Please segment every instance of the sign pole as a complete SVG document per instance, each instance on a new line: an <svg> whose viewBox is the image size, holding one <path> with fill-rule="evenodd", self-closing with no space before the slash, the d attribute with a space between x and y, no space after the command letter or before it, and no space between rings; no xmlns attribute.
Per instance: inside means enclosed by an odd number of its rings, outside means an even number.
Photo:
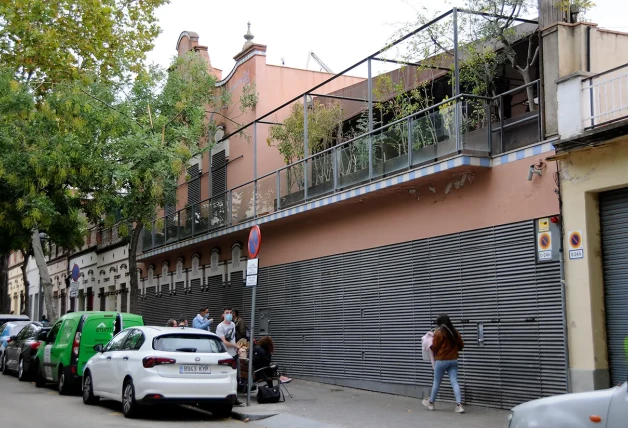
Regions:
<svg viewBox="0 0 628 428"><path fill-rule="evenodd" d="M258 279L259 260L258 257L261 245L261 232L259 226L255 225L250 230L248 242L248 248L249 260L247 260L246 281L246 287L252 287L251 308L251 324L249 342L248 380L247 385L247 406L250 406L251 398L251 390L253 383L253 365L254 347L255 315L256 293Z"/></svg>
<svg viewBox="0 0 628 428"><path fill-rule="evenodd" d="M251 390L253 383L253 341L255 325L255 313L256 291L256 285L252 291L251 322L251 332L249 344L249 355L248 374L247 397L247 406L250 406L251 394Z"/></svg>

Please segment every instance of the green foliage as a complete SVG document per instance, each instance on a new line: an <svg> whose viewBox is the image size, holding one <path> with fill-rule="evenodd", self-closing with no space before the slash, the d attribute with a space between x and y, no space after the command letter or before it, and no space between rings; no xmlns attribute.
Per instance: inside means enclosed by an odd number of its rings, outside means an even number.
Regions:
<svg viewBox="0 0 628 428"><path fill-rule="evenodd" d="M145 54L153 48L153 40L159 33L155 12L158 7L169 2L169 0L143 0L139 1L117 0L1 0L0 5L0 57L4 66L13 71L20 80L36 79L58 82L78 79L89 73L97 73L102 80L123 74L127 71L137 72L141 70Z"/></svg>
<svg viewBox="0 0 628 428"><path fill-rule="evenodd" d="M252 82L244 85L240 99L240 111L243 113L248 110L254 109L259 100L259 95L257 91L255 82Z"/></svg>

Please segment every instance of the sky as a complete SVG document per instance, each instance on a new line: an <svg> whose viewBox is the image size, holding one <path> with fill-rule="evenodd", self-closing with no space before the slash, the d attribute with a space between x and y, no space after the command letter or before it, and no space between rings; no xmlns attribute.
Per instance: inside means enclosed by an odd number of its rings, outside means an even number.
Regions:
<svg viewBox="0 0 628 428"><path fill-rule="evenodd" d="M310 50L320 57L332 71L337 73L379 50L385 45L400 24L412 20L420 6L434 4L435 0L386 0L382 1L366 0L233 0L227 1L205 0L171 0L170 4L160 8L157 13L162 32L155 42L155 48L148 56L148 60L166 67L176 53L176 44L181 31L196 31L199 35L199 44L207 46L212 66L222 70L225 77L235 64L233 58L242 48L249 20L255 42L267 45L267 63L279 65L283 63L288 67L305 68ZM628 32L628 0L595 0L596 7L587 13L587 19L605 28ZM455 0L448 7L443 0L436 2L442 10L464 5L464 0ZM319 69L312 59L310 69Z"/></svg>

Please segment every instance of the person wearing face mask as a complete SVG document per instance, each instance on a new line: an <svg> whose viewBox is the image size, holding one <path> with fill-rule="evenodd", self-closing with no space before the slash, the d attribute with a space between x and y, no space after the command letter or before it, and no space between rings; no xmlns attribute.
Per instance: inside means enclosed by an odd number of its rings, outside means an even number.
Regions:
<svg viewBox="0 0 628 428"><path fill-rule="evenodd" d="M226 307L223 312L224 321L219 324L216 329L216 333L222 340L228 352L236 361L238 383L240 376L240 371L238 353L240 348L236 342L236 326L234 322L232 322L233 316L232 308Z"/></svg>
<svg viewBox="0 0 628 428"><path fill-rule="evenodd" d="M193 328L209 331L214 318L208 319L209 315L209 310L207 306L206 307L199 309L199 313L193 320Z"/></svg>

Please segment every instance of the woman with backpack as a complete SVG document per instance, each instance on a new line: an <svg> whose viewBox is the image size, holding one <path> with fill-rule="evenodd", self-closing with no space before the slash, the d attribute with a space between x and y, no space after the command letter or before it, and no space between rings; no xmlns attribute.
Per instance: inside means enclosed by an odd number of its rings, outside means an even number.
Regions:
<svg viewBox="0 0 628 428"><path fill-rule="evenodd" d="M461 392L457 377L458 371L458 363L459 351L463 349L464 343L460 334L454 327L448 315L442 314L436 319L437 328L434 334L431 349L433 352L435 361L433 386L430 398L423 399L422 403L430 410L434 411L434 405L443 377L446 372L449 376L451 385L453 389L457 405L456 404L455 413L465 413L461 403Z"/></svg>

